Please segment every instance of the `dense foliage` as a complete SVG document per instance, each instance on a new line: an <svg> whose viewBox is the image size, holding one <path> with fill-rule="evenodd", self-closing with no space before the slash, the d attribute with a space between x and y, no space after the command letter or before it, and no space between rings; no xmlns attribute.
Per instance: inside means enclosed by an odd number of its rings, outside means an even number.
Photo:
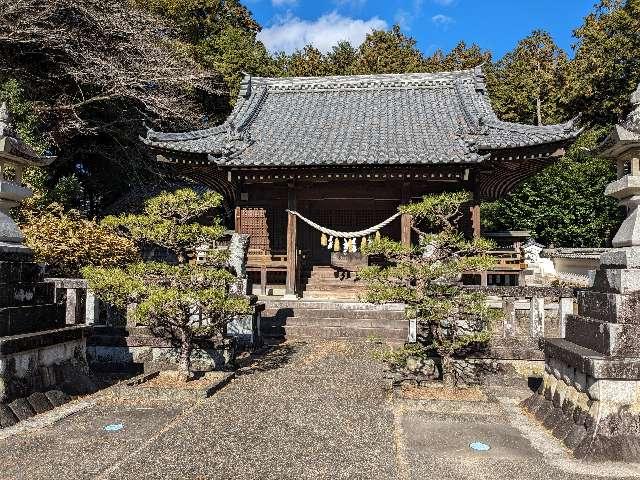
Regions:
<svg viewBox="0 0 640 480"><path fill-rule="evenodd" d="M483 204L481 218L485 229L490 230L513 229L523 229L533 232L537 240L543 244L568 247L607 247L624 217L617 201L604 195L605 186L616 178L615 167L611 162L591 156L583 150L585 143L589 145L589 135L585 135L575 144L566 157L550 166L537 175L526 180L517 189L502 200L492 203ZM597 134L591 133L591 141Z"/></svg>
<svg viewBox="0 0 640 480"><path fill-rule="evenodd" d="M91 287L101 299L122 309L131 303L137 304L134 315L139 323L149 326L153 333L172 342L179 349L179 371L184 380L191 378L191 356L194 348L199 340L209 339L223 332L227 324L234 316L247 311L249 307L247 300L243 296L230 293L230 286L237 279L222 267L224 255L208 256L209 263L205 265L188 264L188 253L204 243L212 243L223 233L217 225L210 227L201 225L198 221L204 214L221 205L221 197L214 193L199 194L191 190L183 189L173 193L164 193L147 201L142 214L106 218L102 223L107 227L124 233L141 246L153 244L170 249L180 261L177 265L153 262L134 263L123 268L104 268L86 267L83 272Z"/></svg>
<svg viewBox="0 0 640 480"><path fill-rule="evenodd" d="M441 358L444 383L449 386L455 383L453 358L473 345L481 345L489 341L491 322L494 314L487 304L485 295L462 287L458 280L463 272L486 270L496 262L484 253L492 248L491 243L481 238L466 240L455 230L455 222L459 217L463 207L471 199L468 194L445 194L424 197L422 202L400 207L402 211L412 214L414 223L426 225L432 233L422 234L418 247L408 247L385 238L374 240L365 246L365 253L383 256L386 260L385 266L373 266L362 270L359 274L367 283L366 300L377 303L388 302L406 303L408 318L416 318L427 332L429 345Z"/></svg>
<svg viewBox="0 0 640 480"><path fill-rule="evenodd" d="M87 266L111 267L122 266L139 260L138 250L133 242L90 220L83 218L79 212L72 210L65 213L61 205L52 204L49 208L37 211L27 210L21 227L26 239L26 244L33 250L36 260L47 264L47 275L74 278L80 276L81 269Z"/></svg>

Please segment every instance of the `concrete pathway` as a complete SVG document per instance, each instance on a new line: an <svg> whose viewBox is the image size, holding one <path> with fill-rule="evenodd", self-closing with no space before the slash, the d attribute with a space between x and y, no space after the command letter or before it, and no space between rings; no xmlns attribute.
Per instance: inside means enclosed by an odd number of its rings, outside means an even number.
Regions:
<svg viewBox="0 0 640 480"><path fill-rule="evenodd" d="M202 404L190 405L117 401L105 395L90 397L40 417L37 425L9 436L12 431L0 431L0 478L5 479L321 479L562 479L639 478L640 470L630 467L585 465L570 458L545 432L521 414L516 404L523 392L489 391L486 402L428 401L394 398L381 390L381 370L372 353L375 346L365 343L320 342L284 344L243 372L236 380ZM467 445L477 440L491 444L490 452L472 452ZM104 425L122 423L125 428L116 432L105 432Z"/></svg>

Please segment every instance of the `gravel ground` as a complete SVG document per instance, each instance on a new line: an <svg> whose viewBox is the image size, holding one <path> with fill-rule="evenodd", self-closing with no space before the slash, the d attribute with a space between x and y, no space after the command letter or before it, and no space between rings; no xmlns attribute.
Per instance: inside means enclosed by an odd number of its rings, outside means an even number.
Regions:
<svg viewBox="0 0 640 480"><path fill-rule="evenodd" d="M280 346L250 367L244 368L233 382L202 403L192 405L115 401L106 397L97 397L82 411L6 438L0 437L0 478L5 479L273 479L527 479L561 479L632 478L632 467L588 466L572 460L539 429L518 413L516 399L527 392L488 394L485 401L430 401L396 398L382 391L380 366L372 357L373 344L329 342L307 343L288 343ZM491 445L490 452L477 453L467 447L471 441L482 441ZM104 425L121 422L125 428L116 432L105 432Z"/></svg>

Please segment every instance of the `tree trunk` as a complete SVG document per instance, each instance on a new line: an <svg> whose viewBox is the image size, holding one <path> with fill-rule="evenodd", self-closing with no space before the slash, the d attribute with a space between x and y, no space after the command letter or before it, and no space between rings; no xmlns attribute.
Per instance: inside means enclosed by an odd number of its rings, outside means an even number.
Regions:
<svg viewBox="0 0 640 480"><path fill-rule="evenodd" d="M442 375L443 381L443 385L448 388L452 388L456 385L455 377L455 373L453 360L450 355L446 354L441 354Z"/></svg>
<svg viewBox="0 0 640 480"><path fill-rule="evenodd" d="M536 109L537 121L537 125L543 125L542 119L541 108L541 102L540 97L537 97L536 100Z"/></svg>
<svg viewBox="0 0 640 480"><path fill-rule="evenodd" d="M190 333L187 329L182 329L181 334L181 338L180 355L178 369L180 379L186 382L192 378L191 365L191 356L193 348L193 340Z"/></svg>

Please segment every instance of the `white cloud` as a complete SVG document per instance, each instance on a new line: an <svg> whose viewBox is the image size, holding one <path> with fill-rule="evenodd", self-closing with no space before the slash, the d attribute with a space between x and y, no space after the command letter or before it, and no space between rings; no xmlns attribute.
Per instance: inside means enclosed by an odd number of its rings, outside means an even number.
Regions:
<svg viewBox="0 0 640 480"><path fill-rule="evenodd" d="M407 31L411 31L414 22L422 17L423 0L413 0L410 10L404 9L398 9L394 16L394 22L398 24L403 30Z"/></svg>
<svg viewBox="0 0 640 480"><path fill-rule="evenodd" d="M263 29L258 35L258 39L263 42L269 51L274 52L283 51L290 53L307 45L311 44L323 52L327 52L340 41L348 40L354 47L359 46L371 30L387 29L387 23L376 16L366 20L347 17L341 15L334 11L324 15L313 21L304 20L291 16L283 18L271 27Z"/></svg>
<svg viewBox="0 0 640 480"><path fill-rule="evenodd" d="M432 17L431 19L434 24L445 27L449 25L454 22L453 18L443 14L438 14L433 16Z"/></svg>
<svg viewBox="0 0 640 480"><path fill-rule="evenodd" d="M342 7L348 7L352 9L360 9L366 4L367 0L334 0L334 2L337 6Z"/></svg>
<svg viewBox="0 0 640 480"><path fill-rule="evenodd" d="M292 6L297 4L299 0L271 0L273 6L279 7L284 6Z"/></svg>

